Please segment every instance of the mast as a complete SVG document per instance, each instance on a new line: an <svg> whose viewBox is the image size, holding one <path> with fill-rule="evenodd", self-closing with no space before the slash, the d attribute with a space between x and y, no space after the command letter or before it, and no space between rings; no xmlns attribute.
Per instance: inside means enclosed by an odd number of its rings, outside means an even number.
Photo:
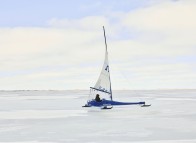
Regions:
<svg viewBox="0 0 196 143"><path fill-rule="evenodd" d="M105 29L103 25L104 37L105 41L106 53L108 56L107 45L106 38ZM113 100L112 97L112 92L111 83L110 74L109 72L109 77L110 85L110 89L111 97L110 95L111 100ZM109 68L109 64L108 67ZM109 71L110 71L111 70L109 70Z"/></svg>
<svg viewBox="0 0 196 143"><path fill-rule="evenodd" d="M107 51L107 45L106 38L105 29L103 25L104 37L105 41L106 53Z"/></svg>

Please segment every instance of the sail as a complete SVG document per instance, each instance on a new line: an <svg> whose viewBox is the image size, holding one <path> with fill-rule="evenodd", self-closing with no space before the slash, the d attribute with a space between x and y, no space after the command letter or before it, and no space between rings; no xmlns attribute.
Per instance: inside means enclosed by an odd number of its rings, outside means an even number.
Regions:
<svg viewBox="0 0 196 143"><path fill-rule="evenodd" d="M111 93L111 87L110 78L110 74L108 60L108 55L107 50L105 54L105 59L104 64L99 77L94 87L95 88L106 92Z"/></svg>
<svg viewBox="0 0 196 143"><path fill-rule="evenodd" d="M110 74L109 65L108 58L107 45L106 41L105 30L103 26L105 41L106 49L105 54L105 58L103 66L99 77L94 87L91 87L91 89L95 89L94 90L102 92L108 94L106 95L110 97L108 98L112 100L112 91L111 87Z"/></svg>

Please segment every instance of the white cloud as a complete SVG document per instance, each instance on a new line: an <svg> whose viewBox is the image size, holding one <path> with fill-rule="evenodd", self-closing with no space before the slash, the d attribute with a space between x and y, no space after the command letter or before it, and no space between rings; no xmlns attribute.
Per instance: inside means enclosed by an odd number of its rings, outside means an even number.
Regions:
<svg viewBox="0 0 196 143"><path fill-rule="evenodd" d="M180 30L185 30L184 27L187 30L196 30L191 28L195 28L196 22L195 15L196 17L196 11L195 6L196 8L196 2L194 1L180 1L176 2L166 1L153 6L145 8L136 10L132 12L128 13L125 14L124 24L128 26L132 26L137 29L144 30L156 30L164 32L168 31L169 32L175 31L176 32Z"/></svg>
<svg viewBox="0 0 196 143"><path fill-rule="evenodd" d="M43 66L43 64L47 64L45 66L53 64L73 64L71 62L76 62L80 63L82 56L84 61L86 60L86 51L91 51L99 44L93 45L90 44L91 48L87 45L92 41L95 41L99 35L99 33L91 32L86 32L78 30L61 29L49 28L15 28L11 29L0 29L0 36L1 40L0 45L0 50L1 50L0 54L2 66L0 68L2 70L16 68L9 65L10 61L13 65L15 62L20 69L26 66L32 68L38 66Z"/></svg>
<svg viewBox="0 0 196 143"><path fill-rule="evenodd" d="M193 48L190 46L195 46L195 41L194 37L196 36L196 2L194 1L183 1L171 2L165 1L165 2L142 9L139 9L133 12L128 13L124 14L125 16L123 17L122 24L123 25L130 30L140 31L140 35L137 38L140 40L142 40L147 43L159 45L160 45L161 42L161 46L170 47L170 49L174 48L178 48L178 50L181 50L181 45L183 50L185 46L188 48ZM188 52L192 52L193 49L189 49L190 51Z"/></svg>

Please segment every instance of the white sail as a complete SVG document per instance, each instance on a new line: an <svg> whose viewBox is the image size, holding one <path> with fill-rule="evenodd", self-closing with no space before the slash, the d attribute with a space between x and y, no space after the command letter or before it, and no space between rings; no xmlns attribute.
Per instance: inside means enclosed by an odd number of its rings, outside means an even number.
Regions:
<svg viewBox="0 0 196 143"><path fill-rule="evenodd" d="M91 87L91 89L93 89L97 91L105 93L109 98L110 99L112 100L112 91L111 87L110 74L109 65L108 58L107 45L106 41L105 30L103 26L105 41L106 49L105 53L105 57L104 64L101 71L100 75L94 87Z"/></svg>
<svg viewBox="0 0 196 143"><path fill-rule="evenodd" d="M111 87L110 78L110 74L108 60L108 55L107 50L105 54L105 59L103 67L99 77L94 87L95 88L106 92L111 93Z"/></svg>
<svg viewBox="0 0 196 143"><path fill-rule="evenodd" d="M103 92L101 93L102 95L102 97L107 98L107 97L112 100L112 92L111 88L110 73L108 59L108 53L106 50L104 64L101 71L100 75L94 87L91 87L91 89L93 89L97 91L98 92ZM104 95L103 97L103 94L107 94L108 95Z"/></svg>

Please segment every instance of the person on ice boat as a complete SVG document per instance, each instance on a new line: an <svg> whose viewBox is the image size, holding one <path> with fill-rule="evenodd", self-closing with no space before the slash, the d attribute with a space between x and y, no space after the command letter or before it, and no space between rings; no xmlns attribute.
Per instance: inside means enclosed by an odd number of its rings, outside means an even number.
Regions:
<svg viewBox="0 0 196 143"><path fill-rule="evenodd" d="M100 95L98 94L97 94L96 95L95 101L99 102L103 101L100 99Z"/></svg>

